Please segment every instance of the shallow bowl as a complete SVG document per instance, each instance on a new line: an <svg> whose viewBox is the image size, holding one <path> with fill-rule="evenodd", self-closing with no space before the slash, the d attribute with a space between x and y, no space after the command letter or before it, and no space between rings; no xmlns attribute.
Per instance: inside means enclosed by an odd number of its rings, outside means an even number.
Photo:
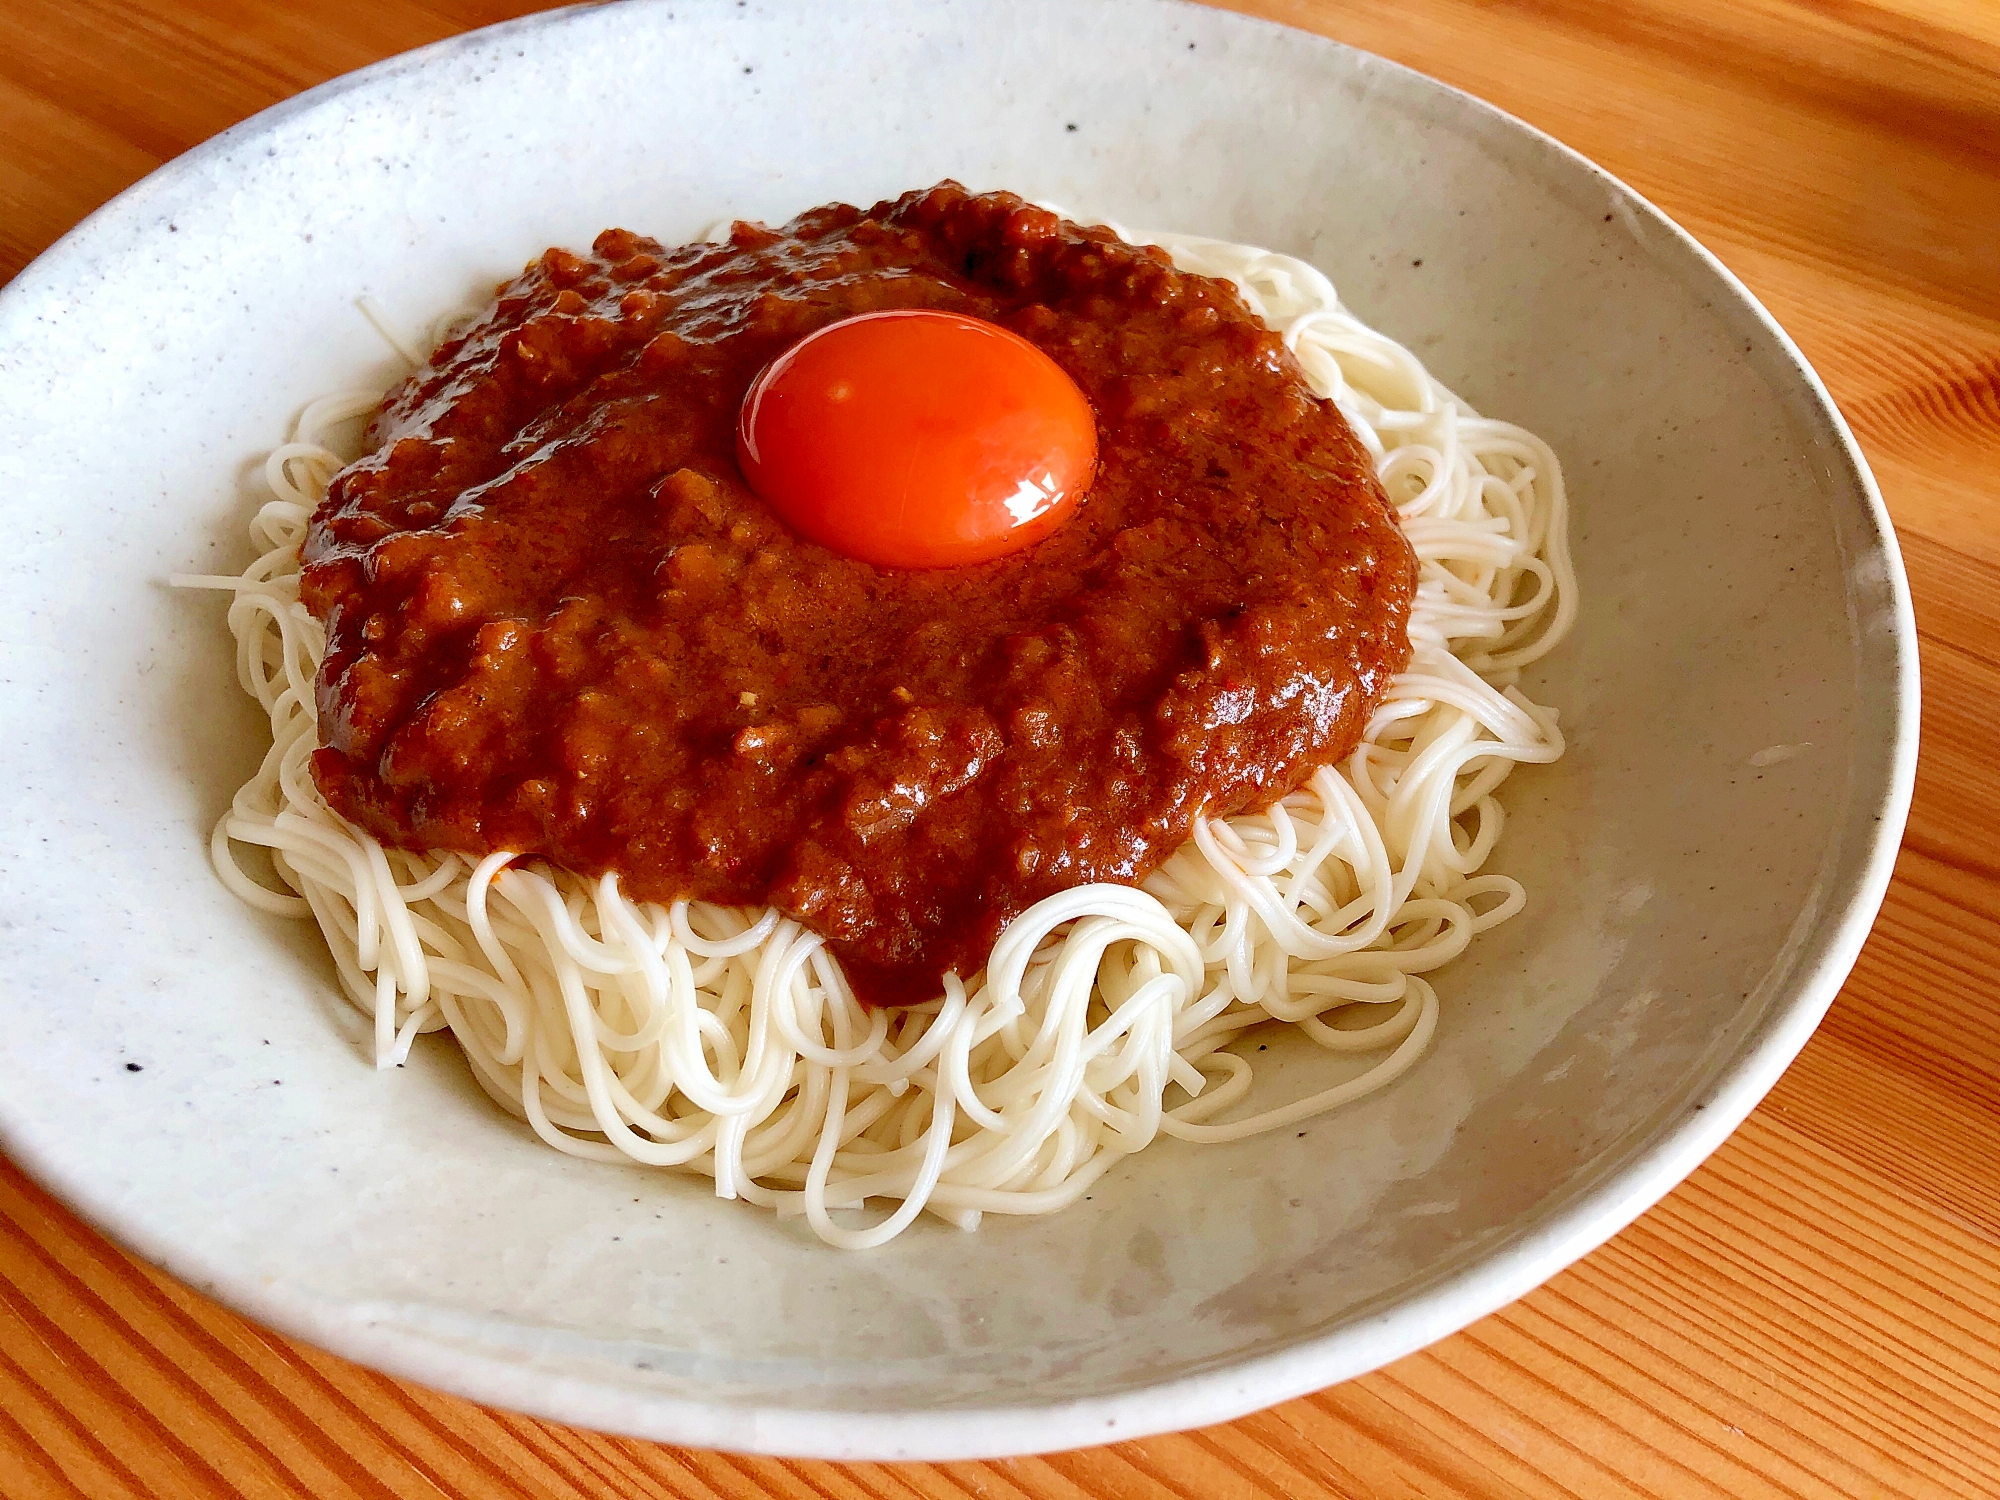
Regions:
<svg viewBox="0 0 2000 1500"><path fill-rule="evenodd" d="M1369 55L1234 15L1148 0L830 5L646 2L538 16L389 61L274 108L174 162L92 217L0 294L1 912L8 952L0 1136L15 1159L113 1237L249 1316L371 1365L496 1404L695 1445L851 1457L1005 1455L1211 1422L1377 1367L1496 1308L1595 1246L1668 1190L1740 1121L1802 1045L1846 974L1881 897L1908 800L1916 726L1913 630L1891 530L1853 441L1799 353L1732 276L1648 204L1569 150L1477 101ZM1413 347L1476 406L1541 432L1568 463L1584 606L1576 632L1530 684L1571 731L1567 759L1515 777L1499 866L1527 882L1531 906L1439 977L1444 1017L1433 1057L1384 1093L1307 1128L1227 1146L1156 1145L1063 1214L960 1232L928 1222L877 1252L842 1254L690 1181L558 1158L485 1101L442 1041L386 1074L366 1065L312 932L240 908L206 868L206 831L259 756L260 716L235 687L219 601L166 589L166 573L237 567L255 467L309 396L393 373L358 296L407 334L552 244L580 245L614 222L673 241L726 214L775 220L831 198L864 203L949 176L1148 225L1263 243L1319 263L1360 314ZM1312 1060L1283 1056L1271 1086L1301 1088Z"/></svg>

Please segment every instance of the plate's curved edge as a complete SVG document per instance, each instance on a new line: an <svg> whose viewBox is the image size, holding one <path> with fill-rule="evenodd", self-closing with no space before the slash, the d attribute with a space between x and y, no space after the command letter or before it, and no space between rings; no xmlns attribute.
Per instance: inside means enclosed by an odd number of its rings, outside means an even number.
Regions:
<svg viewBox="0 0 2000 1500"><path fill-rule="evenodd" d="M242 143L355 90L432 64L438 59L489 46L500 39L555 24L567 24L580 15L609 8L616 0L580 0L574 3L440 39L337 76L265 108L176 155L98 206L40 253L0 288L0 321L15 306L31 298L44 280L59 273L76 249L108 221L138 210L212 161L225 156Z"/></svg>
<svg viewBox="0 0 2000 1500"><path fill-rule="evenodd" d="M1853 967L1887 890L1915 782L1920 691L1913 610L1893 526L1867 462L1821 379L1783 328L1724 264L1650 201L1574 149L1494 105L1403 65L1324 36L1184 0L1163 0L1171 7L1245 26L1281 30L1352 64L1403 76L1496 120L1603 184L1610 202L1641 217L1666 245L1712 276L1792 363L1846 466L1883 559L1892 626L1885 639L1897 688L1884 782L1869 808L1851 802L1842 833L1871 822L1865 854L1766 977L1766 990L1796 974L1797 1000L1759 1019L1736 1059L1696 1086L1673 1136L1626 1159L1474 1265L1443 1273L1395 1307L1237 1364L1084 1400L891 1415L828 1409L715 1406L546 1371L439 1343L409 1331L222 1278L127 1229L88 1191L71 1188L0 1115L0 1145L24 1171L118 1243L249 1318L372 1368L452 1393L559 1421L661 1441L777 1456L856 1460L970 1460L1056 1451L1227 1421L1387 1365L1507 1305L1604 1243L1678 1185L1740 1125L1805 1045ZM440 40L339 77L258 113L165 164L94 211L0 290L0 319L103 222L135 209L242 141L356 88L513 35L610 9L593 0Z"/></svg>

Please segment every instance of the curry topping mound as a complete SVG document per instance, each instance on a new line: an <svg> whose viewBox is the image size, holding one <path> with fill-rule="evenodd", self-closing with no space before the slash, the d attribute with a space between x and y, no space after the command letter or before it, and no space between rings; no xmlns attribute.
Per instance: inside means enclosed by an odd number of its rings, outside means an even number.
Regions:
<svg viewBox="0 0 2000 1500"><path fill-rule="evenodd" d="M1192 819L1266 804L1354 745L1390 676L1405 664L1415 560L1353 432L1228 284L1175 271L1166 256L999 194L972 195L951 182L864 210L830 204L775 230L739 223L728 242L667 247L620 229L604 233L587 257L551 249L384 402L374 451L337 476L306 541L304 601L327 628L313 776L332 807L391 845L480 853L508 849L586 874L616 872L632 897L773 904L828 938L861 998L887 1004L929 999L947 968L971 975L1006 922L1038 899L1081 882L1138 882L1189 836ZM1009 327L1048 353L1086 393L1099 423L1100 472L1073 520L1021 553L964 568L886 572L801 540L744 486L733 448L738 405L760 367L816 327L867 310L921 307L964 313Z"/></svg>

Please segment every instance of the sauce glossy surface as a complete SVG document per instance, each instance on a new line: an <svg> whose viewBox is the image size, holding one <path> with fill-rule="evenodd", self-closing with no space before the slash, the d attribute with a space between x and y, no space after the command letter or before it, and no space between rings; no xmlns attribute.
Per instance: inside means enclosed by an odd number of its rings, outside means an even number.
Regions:
<svg viewBox="0 0 2000 1500"><path fill-rule="evenodd" d="M501 290L494 308L385 400L375 451L338 475L307 539L304 601L328 627L314 777L335 809L397 846L534 854L587 875L615 870L630 895L776 905L827 937L862 998L886 1004L929 999L945 969L971 975L1006 920L1047 894L1088 881L1138 882L1188 836L1192 818L1265 804L1353 746L1389 677L1404 664L1415 561L1353 432L1227 284L1177 272L1164 257L999 194L974 196L948 183L865 211L831 204L776 230L739 224L730 243L671 248L613 229L585 257L553 249ZM876 568L803 539L745 484L735 453L737 411L756 373L806 335L857 312L929 307L1001 324L1040 348L1075 381L1096 413L1099 473L1075 515L1034 546L987 563L917 571Z"/></svg>

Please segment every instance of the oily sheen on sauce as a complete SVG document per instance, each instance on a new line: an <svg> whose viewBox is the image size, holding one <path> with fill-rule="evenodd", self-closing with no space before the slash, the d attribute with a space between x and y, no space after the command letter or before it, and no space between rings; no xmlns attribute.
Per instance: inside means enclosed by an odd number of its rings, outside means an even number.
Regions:
<svg viewBox="0 0 2000 1500"><path fill-rule="evenodd" d="M1090 881L1139 881L1189 837L1192 820L1266 804L1354 745L1377 698L1406 661L1415 561L1355 435L1228 283L1176 271L1162 252L1064 221L1009 194L971 195L950 182L867 210L829 204L777 230L738 224L728 242L674 248L613 229L584 257L552 249L385 401L374 451L337 476L305 543L304 602L328 628L313 776L332 807L394 847L531 854L586 875L616 871L628 895L776 906L827 937L862 998L890 1004L930 999L946 969L972 973L1007 920L1047 894ZM897 571L850 559L793 534L744 483L734 450L738 406L758 371L804 336L843 317L890 308L935 308L997 322L1041 348L1078 384L1097 416L1099 473L1073 518L1026 551L966 567Z"/></svg>

